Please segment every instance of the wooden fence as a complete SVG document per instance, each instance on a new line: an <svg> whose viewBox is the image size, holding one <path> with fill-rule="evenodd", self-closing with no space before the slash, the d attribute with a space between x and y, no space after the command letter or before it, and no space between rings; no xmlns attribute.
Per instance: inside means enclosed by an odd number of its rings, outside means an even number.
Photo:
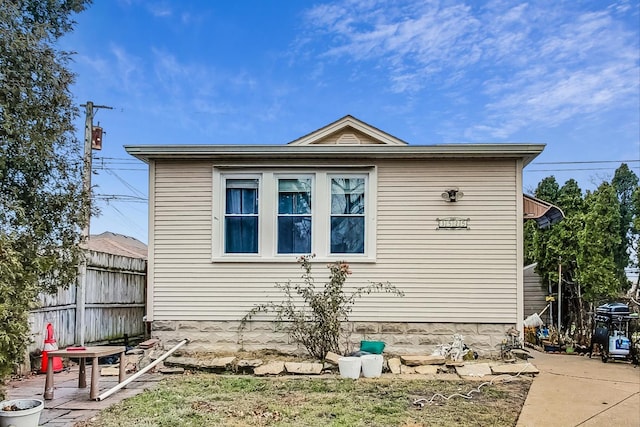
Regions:
<svg viewBox="0 0 640 427"><path fill-rule="evenodd" d="M53 324L55 340L60 348L80 343L83 334L85 345L99 344L122 340L125 335L132 337L143 336L145 331L144 321L146 294L146 260L115 255L99 252L89 251L87 261L86 286L83 292L79 292L76 285L60 290L54 295L44 294L40 296L40 307L30 312L31 338L27 351L31 353L43 348L48 323Z"/></svg>

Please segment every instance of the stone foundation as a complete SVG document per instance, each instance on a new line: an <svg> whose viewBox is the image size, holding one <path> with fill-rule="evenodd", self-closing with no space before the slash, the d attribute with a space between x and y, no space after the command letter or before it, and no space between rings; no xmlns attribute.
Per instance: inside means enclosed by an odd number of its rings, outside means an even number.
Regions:
<svg viewBox="0 0 640 427"><path fill-rule="evenodd" d="M350 347L347 352L359 350L360 340L382 341L386 344L384 352L388 354L431 354L438 345L452 342L453 334L462 334L466 345L483 357L492 357L500 355L500 345L505 338L505 334L514 324L439 323L385 322L353 322L346 325L346 329L350 334ZM296 344L291 342L286 332L277 329L273 322L249 322L241 337L238 332L240 321L153 321L152 326L152 337L160 339L167 350L185 338L189 339L189 343L183 348L188 353L206 352L223 353L272 349L283 353L304 354L305 350Z"/></svg>

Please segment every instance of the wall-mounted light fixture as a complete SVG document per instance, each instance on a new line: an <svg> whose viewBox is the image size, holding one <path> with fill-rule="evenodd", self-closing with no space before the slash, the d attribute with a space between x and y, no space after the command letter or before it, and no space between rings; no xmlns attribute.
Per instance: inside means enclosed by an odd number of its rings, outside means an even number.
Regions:
<svg viewBox="0 0 640 427"><path fill-rule="evenodd" d="M455 202L461 199L464 195L464 193L458 190L460 189L456 188L452 188L450 189L446 189L441 195L442 198L446 201L451 202Z"/></svg>

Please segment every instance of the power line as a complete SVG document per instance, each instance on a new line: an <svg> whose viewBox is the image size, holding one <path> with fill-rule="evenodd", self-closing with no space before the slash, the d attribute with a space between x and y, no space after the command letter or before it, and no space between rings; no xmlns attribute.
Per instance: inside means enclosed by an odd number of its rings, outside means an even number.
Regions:
<svg viewBox="0 0 640 427"><path fill-rule="evenodd" d="M603 170L610 171L613 169L611 168L570 168L566 169L526 169L525 172L555 172L576 171L594 171Z"/></svg>
<svg viewBox="0 0 640 427"><path fill-rule="evenodd" d="M149 198L130 195L108 194L95 194L94 197L95 200L100 200L109 202L110 201L124 201L128 202L147 203L148 199Z"/></svg>
<svg viewBox="0 0 640 427"><path fill-rule="evenodd" d="M123 179L110 168L105 168L106 172L113 176L129 189L135 194L139 195L137 196L145 197L145 194L134 187L125 180Z"/></svg>
<svg viewBox="0 0 640 427"><path fill-rule="evenodd" d="M588 164L611 163L640 163L640 159L636 160L614 160L592 161L569 161L547 162L532 162L531 164L539 165L570 164Z"/></svg>

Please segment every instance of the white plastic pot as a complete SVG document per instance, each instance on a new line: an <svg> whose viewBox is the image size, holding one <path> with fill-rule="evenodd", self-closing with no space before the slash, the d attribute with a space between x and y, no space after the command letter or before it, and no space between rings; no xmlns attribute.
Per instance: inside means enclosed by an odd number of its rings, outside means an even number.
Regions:
<svg viewBox="0 0 640 427"><path fill-rule="evenodd" d="M361 361L362 369L362 373L364 377L369 378L376 378L381 376L383 364L383 356L378 354L372 354L370 355L364 355L360 357Z"/></svg>
<svg viewBox="0 0 640 427"><path fill-rule="evenodd" d="M40 415L44 407L44 401L36 399L15 399L0 402L0 427L37 427L39 424ZM4 408L14 406L17 410L10 411L4 410Z"/></svg>
<svg viewBox="0 0 640 427"><path fill-rule="evenodd" d="M361 362L360 357L342 357L338 359L340 375L343 378L358 379L360 375L361 367Z"/></svg>

